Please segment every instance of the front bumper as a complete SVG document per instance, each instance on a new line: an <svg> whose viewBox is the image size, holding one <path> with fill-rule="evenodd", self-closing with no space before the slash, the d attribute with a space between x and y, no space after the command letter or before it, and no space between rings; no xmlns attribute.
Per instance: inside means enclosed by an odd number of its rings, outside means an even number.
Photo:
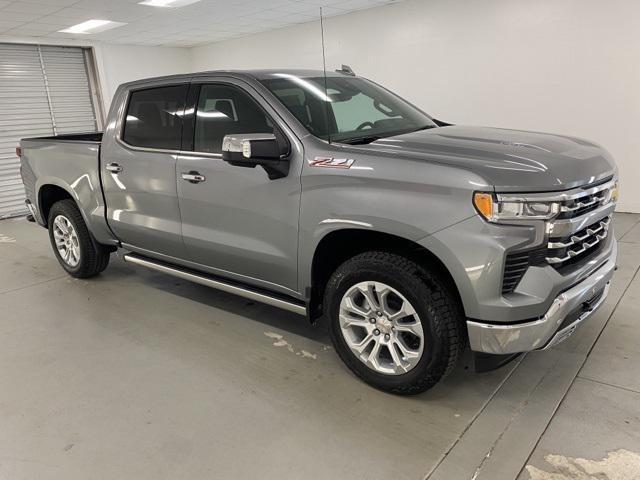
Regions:
<svg viewBox="0 0 640 480"><path fill-rule="evenodd" d="M469 320L467 323L470 346L473 351L494 354L508 354L549 348L559 343L567 338L602 305L608 293L610 281L613 275L616 265L617 249L614 248L609 258L589 276L556 297L545 314L539 319L511 324L495 324Z"/></svg>

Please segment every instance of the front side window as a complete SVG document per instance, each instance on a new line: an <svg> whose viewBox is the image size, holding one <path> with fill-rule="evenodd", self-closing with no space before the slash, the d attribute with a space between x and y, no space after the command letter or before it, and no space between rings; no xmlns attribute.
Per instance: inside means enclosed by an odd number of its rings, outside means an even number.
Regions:
<svg viewBox="0 0 640 480"><path fill-rule="evenodd" d="M209 84L201 87L196 114L194 138L194 150L199 152L220 153L224 135L235 134L274 133L273 123L266 114L250 96L234 86Z"/></svg>
<svg viewBox="0 0 640 480"><path fill-rule="evenodd" d="M179 150L181 146L182 124L182 116L188 85L178 85L133 91L130 95L128 107L124 123L123 140L130 145L140 147L162 149Z"/></svg>
<svg viewBox="0 0 640 480"><path fill-rule="evenodd" d="M362 78L352 77L326 77L326 86L324 77L303 77L282 73L261 81L301 123L314 135L322 139L346 143L366 143L373 140L421 129L431 128L437 126L428 116L405 101L372 82Z"/></svg>

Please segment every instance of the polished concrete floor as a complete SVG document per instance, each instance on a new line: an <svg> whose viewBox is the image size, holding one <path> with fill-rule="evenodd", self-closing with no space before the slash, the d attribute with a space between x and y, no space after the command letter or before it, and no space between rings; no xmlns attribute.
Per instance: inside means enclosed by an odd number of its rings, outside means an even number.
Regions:
<svg viewBox="0 0 640 480"><path fill-rule="evenodd" d="M620 479L640 468L640 308L640 216L620 214L615 219L616 236L620 239L619 268L606 304L574 337L550 351L529 354L500 370L485 374L473 374L469 355L445 382L422 396L405 398L380 393L357 380L340 362L325 335L294 315L123 263L114 257L108 271L93 280L75 280L64 274L51 253L46 231L21 219L0 220L0 480L9 479L315 479Z"/></svg>

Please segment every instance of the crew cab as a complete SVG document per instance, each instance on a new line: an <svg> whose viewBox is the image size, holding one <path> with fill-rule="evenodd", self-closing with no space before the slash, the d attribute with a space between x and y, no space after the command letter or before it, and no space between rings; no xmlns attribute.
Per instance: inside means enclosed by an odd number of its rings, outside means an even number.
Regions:
<svg viewBox="0 0 640 480"><path fill-rule="evenodd" d="M590 141L566 136L495 128L452 125L438 120L379 85L346 69L334 72L292 70L220 71L147 79L120 85L114 97L104 132L22 139L19 149L27 205L35 222L48 229L54 253L63 268L73 277L88 278L106 269L111 253L120 249L123 260L298 313L329 329L337 353L356 375L377 388L407 395L427 390L451 372L467 344L476 355L479 370L502 362L521 352L551 348L574 332L605 300L618 255L611 222L618 194L618 171L608 151Z"/></svg>

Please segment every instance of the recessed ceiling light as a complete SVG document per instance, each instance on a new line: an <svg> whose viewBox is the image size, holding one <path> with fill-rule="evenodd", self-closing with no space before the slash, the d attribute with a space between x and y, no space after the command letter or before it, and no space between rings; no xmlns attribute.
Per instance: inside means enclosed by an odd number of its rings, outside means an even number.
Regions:
<svg viewBox="0 0 640 480"><path fill-rule="evenodd" d="M199 0L144 0L138 3L145 6L163 7L170 7L175 8L184 6L201 1Z"/></svg>
<svg viewBox="0 0 640 480"><path fill-rule="evenodd" d="M107 20L92 19L81 23L59 31L64 33L83 34L90 34L97 33L114 28L127 24L120 22L115 22Z"/></svg>

